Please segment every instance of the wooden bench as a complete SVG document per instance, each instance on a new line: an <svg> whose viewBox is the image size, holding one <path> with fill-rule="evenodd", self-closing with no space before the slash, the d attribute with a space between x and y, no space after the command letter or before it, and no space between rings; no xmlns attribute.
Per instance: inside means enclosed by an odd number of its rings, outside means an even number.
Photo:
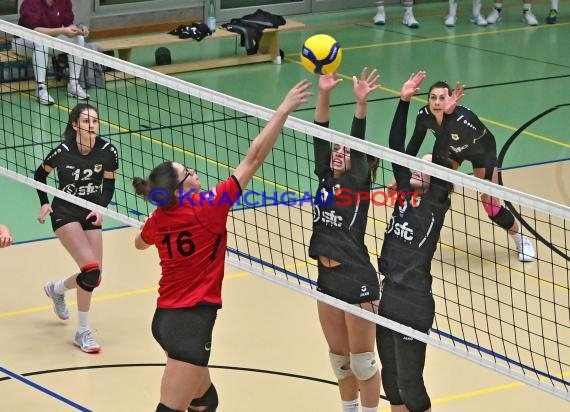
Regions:
<svg viewBox="0 0 570 412"><path fill-rule="evenodd" d="M246 55L223 57L211 59L177 63L151 67L151 69L167 74L206 69L270 61L279 64L280 60L280 52L279 31L298 30L306 26L302 23L288 19L286 24L276 29L264 29L260 41L258 53L254 55ZM93 42L103 51L118 51L118 57L123 60L130 61L132 56L132 50L135 48L151 46L162 46L172 44L182 44L193 41L193 39L181 39L176 36L161 32L116 37ZM201 42L225 39L239 39L240 35L219 27L212 35L205 38Z"/></svg>
<svg viewBox="0 0 570 412"><path fill-rule="evenodd" d="M262 62L269 62L280 63L280 51L279 32L283 31L304 29L305 24L288 19L286 24L276 29L265 29L260 40L258 53L254 55L244 55L224 57L212 59L175 63L168 65L150 67L152 69L167 74L221 67L225 67ZM104 51L117 50L119 58L129 62L134 48L150 46L160 46L172 44L181 44L195 41L191 39L180 39L176 36L161 32L114 37L94 41ZM0 83L0 93L29 90L33 90L37 87L33 80L17 81ZM0 65L7 63L25 62L30 60L24 56L17 55L13 50L0 50ZM239 40L240 35L218 27L213 35L204 38L201 42L219 39L230 39ZM47 78L48 87L57 87L65 84L64 81L57 82L52 78ZM109 73L106 77L110 81L116 80L116 76Z"/></svg>

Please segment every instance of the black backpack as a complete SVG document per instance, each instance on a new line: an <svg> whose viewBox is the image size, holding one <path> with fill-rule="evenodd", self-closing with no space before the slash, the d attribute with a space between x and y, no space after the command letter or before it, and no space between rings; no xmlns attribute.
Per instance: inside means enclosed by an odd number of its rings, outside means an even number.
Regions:
<svg viewBox="0 0 570 412"><path fill-rule="evenodd" d="M155 63L157 66L164 65L168 65L172 63L170 50L168 48L164 47L160 47L156 49L155 54Z"/></svg>

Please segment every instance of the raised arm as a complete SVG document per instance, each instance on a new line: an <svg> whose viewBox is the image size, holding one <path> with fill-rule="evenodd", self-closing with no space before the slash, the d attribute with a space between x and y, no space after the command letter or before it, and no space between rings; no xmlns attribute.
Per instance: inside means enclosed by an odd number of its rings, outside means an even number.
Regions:
<svg viewBox="0 0 570 412"><path fill-rule="evenodd" d="M361 139L365 138L367 108L367 101L369 94L378 89L379 85L377 83L380 76L375 68L369 74L365 66L361 73L360 79L353 75L353 89L356 102L355 113L352 124L351 135ZM368 160L366 154L355 150L351 150L351 171L353 175L359 179L368 179L370 173Z"/></svg>
<svg viewBox="0 0 570 412"><path fill-rule="evenodd" d="M421 120L422 115L417 115L416 121L413 133L408 144L406 148L406 153L412 156L417 156L418 153L425 139L427 132L427 128L425 124Z"/></svg>
<svg viewBox="0 0 570 412"><path fill-rule="evenodd" d="M330 75L323 75L319 76L319 81L314 118L314 123L324 127L329 127L330 111L330 94L342 81L342 79L336 79L333 73ZM331 152L330 142L314 137L313 142L315 165L315 173L318 177L323 171L328 169L330 160Z"/></svg>
<svg viewBox="0 0 570 412"><path fill-rule="evenodd" d="M389 138L389 148L405 153L406 126L410 100L419 90L419 88L426 76L426 72L421 71L415 74L412 74L402 87L401 92L401 97L391 126ZM393 163L392 166L394 175L396 179L396 186L398 190L406 189L410 184L409 181L411 174L409 168Z"/></svg>
<svg viewBox="0 0 570 412"><path fill-rule="evenodd" d="M251 179L275 144L290 113L297 109L301 104L306 102L311 93L306 90L311 86L305 79L294 86L288 93L269 121L260 133L251 144L245 157L233 173L243 191Z"/></svg>

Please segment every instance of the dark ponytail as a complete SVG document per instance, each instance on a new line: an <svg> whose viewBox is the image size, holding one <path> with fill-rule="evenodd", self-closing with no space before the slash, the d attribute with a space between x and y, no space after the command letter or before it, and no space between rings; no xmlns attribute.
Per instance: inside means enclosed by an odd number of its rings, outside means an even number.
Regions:
<svg viewBox="0 0 570 412"><path fill-rule="evenodd" d="M154 168L149 175L148 179L144 179L139 177L134 177L132 183L134 189L137 195L144 197L147 201L152 190L160 188L167 191L170 195L168 203L161 206L167 208L175 204L178 198L176 197L175 193L179 188L179 177L171 161L167 161Z"/></svg>
<svg viewBox="0 0 570 412"><path fill-rule="evenodd" d="M150 185L148 181L144 179L139 177L134 177L132 183L136 194L146 199L147 198L150 191Z"/></svg>
<svg viewBox="0 0 570 412"><path fill-rule="evenodd" d="M377 175L377 171L379 166L379 159L371 155L367 155L367 158L369 166L371 183L374 183L376 179Z"/></svg>

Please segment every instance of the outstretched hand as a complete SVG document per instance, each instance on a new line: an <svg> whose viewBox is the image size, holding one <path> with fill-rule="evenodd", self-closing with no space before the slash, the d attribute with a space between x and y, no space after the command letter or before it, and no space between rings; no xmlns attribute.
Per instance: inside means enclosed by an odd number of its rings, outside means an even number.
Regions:
<svg viewBox="0 0 570 412"><path fill-rule="evenodd" d="M455 109L457 105L464 95L464 85L459 82L457 82L454 89L451 94L451 96L446 97L443 110L447 114L452 114Z"/></svg>
<svg viewBox="0 0 570 412"><path fill-rule="evenodd" d="M280 105L278 110L282 110L289 114L298 108L302 103L306 103L308 98L312 93L307 91L311 85L306 79L298 83L289 91Z"/></svg>
<svg viewBox="0 0 570 412"><path fill-rule="evenodd" d="M330 92L339 85L342 81L342 79L337 79L335 76L336 72L331 74L324 74L319 76L319 92L324 93L328 93Z"/></svg>
<svg viewBox="0 0 570 412"><path fill-rule="evenodd" d="M403 85L401 89L401 100L408 102L420 89L421 82L423 82L427 75L425 71L420 71L417 73L412 73L407 81Z"/></svg>
<svg viewBox="0 0 570 412"><path fill-rule="evenodd" d="M376 69L373 69L368 75L367 71L367 67L363 67L360 78L358 80L356 76L353 76L353 88L357 103L358 102L365 102L369 94L380 86L377 82L379 80L380 76Z"/></svg>

